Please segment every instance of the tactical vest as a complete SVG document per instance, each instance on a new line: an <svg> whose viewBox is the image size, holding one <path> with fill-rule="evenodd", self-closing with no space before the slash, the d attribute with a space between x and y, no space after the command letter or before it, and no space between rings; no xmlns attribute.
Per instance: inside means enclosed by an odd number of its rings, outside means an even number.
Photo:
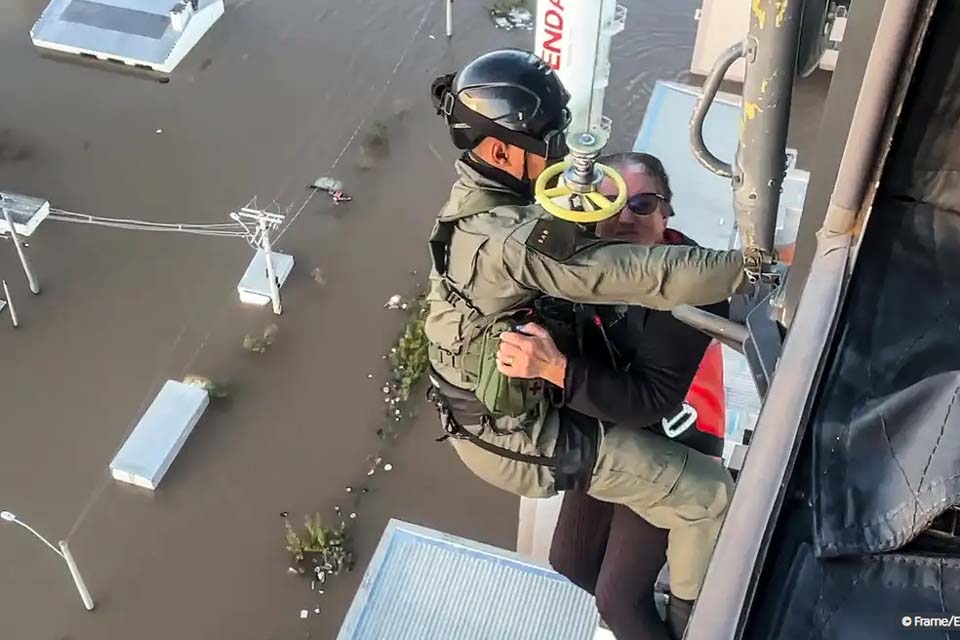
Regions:
<svg viewBox="0 0 960 640"><path fill-rule="evenodd" d="M517 204L517 196L508 193L489 190L474 190L462 203L456 214L437 221L429 242L433 268L440 278L438 294L464 317L461 340L458 349L451 351L431 342L429 348L431 358L457 369L468 386L493 416L519 417L544 407L544 385L542 381L507 377L498 370L496 358L501 333L515 330L517 324L532 318L533 304L540 294L535 293L513 305L495 313L485 314L466 296L462 293L448 276L449 248L458 221L471 216L489 212L499 206Z"/></svg>

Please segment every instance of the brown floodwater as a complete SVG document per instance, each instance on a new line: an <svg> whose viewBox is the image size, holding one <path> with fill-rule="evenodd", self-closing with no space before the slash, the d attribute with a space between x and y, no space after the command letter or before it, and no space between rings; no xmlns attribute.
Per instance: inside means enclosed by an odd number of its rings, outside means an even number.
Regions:
<svg viewBox="0 0 960 640"><path fill-rule="evenodd" d="M387 518L395 517L508 548L515 544L517 501L469 475L446 445L436 443L436 419L425 406L392 443L380 441L387 354L404 317L382 306L393 293L413 294L426 278L426 235L452 181L455 152L428 102L429 81L482 51L505 45L532 48L533 33L496 31L480 3L456 2L456 36L446 40L442 5L422 0L227 0L227 12L164 84L152 76L40 53L29 41L28 29L46 3L42 0L7 0L0 5L0 188L47 198L60 210L160 221L221 222L253 196L295 212L307 196L304 185L325 174L360 126L334 172L356 199L337 208L324 197L313 198L276 246L298 262L283 291L284 315L240 305L234 288L252 254L243 240L127 231L47 221L28 242L43 294L31 297L10 243L0 243L0 275L9 282L23 326L15 331L0 313L0 508L9 509L54 539L66 536L99 606L85 613L62 562L18 527L0 527L0 638L6 640L333 639ZM626 31L615 38L608 112L615 122L613 146L626 148L635 136L654 80L685 78L694 39L696 2L632 1ZM231 401L210 407L155 494L110 481L106 465L164 381L191 373L231 382ZM357 571L335 579L321 597L287 569L282 511L297 523L305 512L318 511L333 521L335 505L356 511ZM272 321L281 329L274 348L261 355L242 349L243 335L260 332ZM375 121L387 126L388 149L363 155L360 142ZM367 457L380 454L395 469L367 478ZM344 488L367 483L371 491L354 507ZM309 274L321 268L327 284L319 286Z"/></svg>

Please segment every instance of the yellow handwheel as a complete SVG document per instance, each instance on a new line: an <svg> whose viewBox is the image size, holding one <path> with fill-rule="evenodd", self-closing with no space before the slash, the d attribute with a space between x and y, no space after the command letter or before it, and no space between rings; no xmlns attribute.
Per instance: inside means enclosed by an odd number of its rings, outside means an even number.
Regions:
<svg viewBox="0 0 960 640"><path fill-rule="evenodd" d="M549 213L561 219L583 224L595 223L616 215L627 202L627 187L621 175L610 167L599 163L593 165L607 177L613 181L617 189L617 196L612 200L595 190L584 192L577 191L566 185L562 178L557 186L547 188L548 183L571 167L572 163L568 160L548 167L539 175L535 183L534 195L537 203ZM579 195L597 208L591 211L577 211L566 208L554 202L554 198L571 196L575 194Z"/></svg>

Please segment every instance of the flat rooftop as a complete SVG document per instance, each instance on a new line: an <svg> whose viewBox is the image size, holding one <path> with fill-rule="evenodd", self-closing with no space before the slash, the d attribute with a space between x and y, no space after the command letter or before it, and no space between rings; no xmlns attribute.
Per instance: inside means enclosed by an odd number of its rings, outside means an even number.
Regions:
<svg viewBox="0 0 960 640"><path fill-rule="evenodd" d="M505 550L392 519L388 524L336 640L420 640L430 638L447 638L459 640L484 640L490 638L522 638L526 640L594 640L600 619L593 598L547 566Z"/></svg>
<svg viewBox="0 0 960 640"><path fill-rule="evenodd" d="M196 9L190 0L52 0L31 30L32 39L37 46L65 52L91 56L165 72L172 71L188 52L224 12L223 0L196 0Z"/></svg>

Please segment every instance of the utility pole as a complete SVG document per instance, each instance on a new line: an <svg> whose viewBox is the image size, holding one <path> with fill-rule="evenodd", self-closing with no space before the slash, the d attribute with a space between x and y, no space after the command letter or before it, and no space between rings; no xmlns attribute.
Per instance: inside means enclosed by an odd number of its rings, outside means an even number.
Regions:
<svg viewBox="0 0 960 640"><path fill-rule="evenodd" d="M253 235L253 243L264 257L266 274L273 311L277 315L282 315L282 307L280 297L280 287L273 259L273 251L269 233L280 226L285 219L283 215L255 208L255 200L251 200L249 204L238 212L232 213L231 217L245 227L252 227L257 230Z"/></svg>
<svg viewBox="0 0 960 640"><path fill-rule="evenodd" d="M2 511L0 514L0 520L13 523L18 525L25 529L42 542L61 558L65 561L86 609L90 611L94 609L95 603L80 574L74 559L68 548L66 541L59 541L59 549L48 540L41 535L34 529L22 521L14 514L8 511Z"/></svg>
<svg viewBox="0 0 960 640"><path fill-rule="evenodd" d="M271 299L274 313L281 316L282 312L279 289L272 259L272 249L269 236L269 229L265 218L261 218L260 222L261 236L261 249L264 255Z"/></svg>
<svg viewBox="0 0 960 640"><path fill-rule="evenodd" d="M20 239L16 231L12 217L8 208L4 206L4 198L0 194L0 207L17 253L28 281L30 289L33 294L40 294L40 289L39 282L33 273L28 259L21 244Z"/></svg>
<svg viewBox="0 0 960 640"><path fill-rule="evenodd" d="M6 281L2 279L2 286L6 302L10 315L14 329L19 327L18 319L9 289Z"/></svg>

